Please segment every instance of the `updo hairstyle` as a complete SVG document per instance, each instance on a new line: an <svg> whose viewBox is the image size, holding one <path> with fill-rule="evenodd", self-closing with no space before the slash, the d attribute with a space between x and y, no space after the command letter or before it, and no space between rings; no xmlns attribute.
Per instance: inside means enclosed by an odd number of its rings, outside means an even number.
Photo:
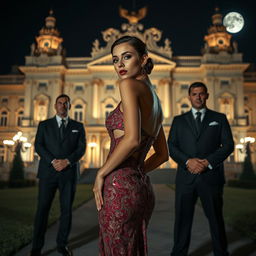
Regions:
<svg viewBox="0 0 256 256"><path fill-rule="evenodd" d="M143 41L136 37L132 36L123 36L115 41L112 45L111 48L111 54L113 54L113 51L114 47L120 44L125 43L129 43L137 52L140 57L141 57L146 54L147 56L148 54L146 46L146 45ZM152 70L154 65L152 59L150 58L148 58L146 63L143 67L143 72L147 73L145 74L150 74Z"/></svg>

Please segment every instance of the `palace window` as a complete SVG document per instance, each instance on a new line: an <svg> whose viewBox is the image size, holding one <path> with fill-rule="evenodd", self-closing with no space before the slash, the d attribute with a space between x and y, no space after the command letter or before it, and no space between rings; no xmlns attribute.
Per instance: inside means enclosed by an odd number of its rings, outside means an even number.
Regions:
<svg viewBox="0 0 256 256"><path fill-rule="evenodd" d="M219 109L222 113L226 114L228 120L231 121L234 119L234 100L233 96L227 93L224 93L219 99L218 101L219 105Z"/></svg>
<svg viewBox="0 0 256 256"><path fill-rule="evenodd" d="M181 114L185 113L185 112L189 111L190 107L188 104L184 103L181 105Z"/></svg>
<svg viewBox="0 0 256 256"><path fill-rule="evenodd" d="M38 87L39 91L41 89L46 89L47 87L47 83L43 82L39 82Z"/></svg>
<svg viewBox="0 0 256 256"><path fill-rule="evenodd" d="M75 88L75 92L83 92L84 90L84 86L82 85L76 85Z"/></svg>
<svg viewBox="0 0 256 256"><path fill-rule="evenodd" d="M17 126L22 126L22 121L24 113L22 110L18 112L17 117Z"/></svg>
<svg viewBox="0 0 256 256"><path fill-rule="evenodd" d="M181 90L186 90L187 91L189 87L188 84L181 84L180 86Z"/></svg>
<svg viewBox="0 0 256 256"><path fill-rule="evenodd" d="M107 118L110 113L114 108L115 107L111 104L107 104L105 107L105 117Z"/></svg>
<svg viewBox="0 0 256 256"><path fill-rule="evenodd" d="M82 122L84 118L83 117L83 111L84 113L83 106L80 104L76 105L75 104L74 111L74 119L77 121Z"/></svg>
<svg viewBox="0 0 256 256"><path fill-rule="evenodd" d="M4 160L5 150L3 145L0 145L0 164L4 162Z"/></svg>
<svg viewBox="0 0 256 256"><path fill-rule="evenodd" d="M24 103L24 98L20 98L19 101L19 103Z"/></svg>
<svg viewBox="0 0 256 256"><path fill-rule="evenodd" d="M47 117L47 109L46 102L43 100L41 100L38 105L38 120L41 121L46 119Z"/></svg>
<svg viewBox="0 0 256 256"><path fill-rule="evenodd" d="M7 126L7 123L8 115L7 111L2 111L0 115L0 126Z"/></svg>
<svg viewBox="0 0 256 256"><path fill-rule="evenodd" d="M114 90L114 86L112 85L106 85L106 90Z"/></svg>
<svg viewBox="0 0 256 256"><path fill-rule="evenodd" d="M8 98L2 98L1 102L4 104L7 104L8 102Z"/></svg>
<svg viewBox="0 0 256 256"><path fill-rule="evenodd" d="M230 85L230 84L229 80L221 80L220 83L221 87L225 87Z"/></svg>
<svg viewBox="0 0 256 256"><path fill-rule="evenodd" d="M244 109L246 121L246 125L250 125L252 120L251 121L252 115L252 110L247 106L245 106L245 111Z"/></svg>

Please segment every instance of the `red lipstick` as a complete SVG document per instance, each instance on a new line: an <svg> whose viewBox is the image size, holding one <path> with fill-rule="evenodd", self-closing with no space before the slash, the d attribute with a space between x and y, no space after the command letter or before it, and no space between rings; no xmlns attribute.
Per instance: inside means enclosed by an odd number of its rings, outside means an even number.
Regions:
<svg viewBox="0 0 256 256"><path fill-rule="evenodd" d="M119 73L121 76L125 75L127 72L127 70L120 70Z"/></svg>

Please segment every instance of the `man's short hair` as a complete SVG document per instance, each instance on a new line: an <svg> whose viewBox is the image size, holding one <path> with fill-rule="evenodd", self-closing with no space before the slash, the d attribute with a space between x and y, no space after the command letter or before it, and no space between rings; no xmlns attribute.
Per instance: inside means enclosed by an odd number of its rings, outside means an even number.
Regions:
<svg viewBox="0 0 256 256"><path fill-rule="evenodd" d="M63 97L67 98L69 103L71 104L71 101L69 96L65 94L63 94L59 95L56 99L56 101L55 102L56 104L59 98L65 98Z"/></svg>
<svg viewBox="0 0 256 256"><path fill-rule="evenodd" d="M206 93L208 93L208 90L205 84L201 82L195 82L191 84L188 90L188 94L190 95L191 89L199 87L203 87L204 88Z"/></svg>

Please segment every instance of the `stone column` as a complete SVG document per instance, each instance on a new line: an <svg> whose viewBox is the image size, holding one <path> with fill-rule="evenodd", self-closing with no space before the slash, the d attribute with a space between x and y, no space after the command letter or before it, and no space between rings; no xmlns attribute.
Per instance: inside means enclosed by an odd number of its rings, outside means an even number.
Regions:
<svg viewBox="0 0 256 256"><path fill-rule="evenodd" d="M24 108L24 115L22 123L23 126L28 126L32 125L31 122L31 121L33 118L33 111L32 98L32 94L33 82L31 79L27 79L24 81L25 91Z"/></svg>
<svg viewBox="0 0 256 256"><path fill-rule="evenodd" d="M167 119L171 118L170 117L170 107L171 109L170 102L171 98L170 91L170 83L169 79L165 79L164 82L164 86L163 84L164 90L164 117Z"/></svg>
<svg viewBox="0 0 256 256"><path fill-rule="evenodd" d="M100 103L99 94L99 87L102 83L103 82L99 79L96 79L92 81L92 112L92 117L97 120L98 119L100 118L100 106L99 101Z"/></svg>

